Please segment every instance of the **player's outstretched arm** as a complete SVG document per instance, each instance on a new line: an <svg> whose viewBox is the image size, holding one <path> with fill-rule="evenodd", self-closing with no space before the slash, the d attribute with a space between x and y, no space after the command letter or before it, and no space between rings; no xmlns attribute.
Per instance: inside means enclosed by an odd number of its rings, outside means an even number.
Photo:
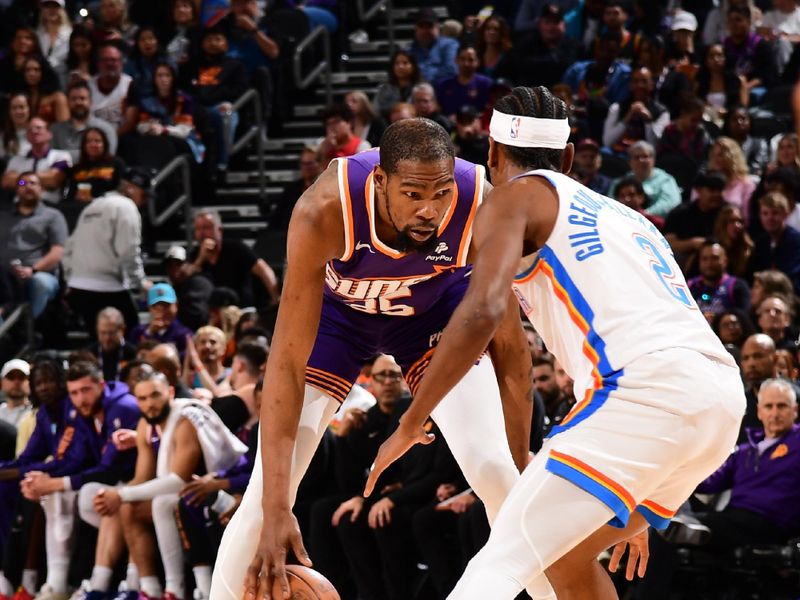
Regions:
<svg viewBox="0 0 800 600"><path fill-rule="evenodd" d="M381 472L416 443L430 443L433 437L424 431L423 426L427 418L444 396L467 372L487 347L506 312L509 289L522 253L528 217L524 203L516 203L513 196L507 196L507 185L494 189L479 211L475 223L473 237L478 248L469 286L464 298L453 314L443 334L413 402L401 419L399 427L381 447L366 486L365 495L370 494Z"/></svg>
<svg viewBox="0 0 800 600"><path fill-rule="evenodd" d="M245 598L289 598L289 590L284 568L287 553L290 548L302 563L310 566L297 523L291 511L289 488L291 464L304 393L305 367L316 337L321 311L326 262L344 253L343 222L338 192L337 163L334 162L311 188L304 193L294 209L289 227L287 243L287 271L271 350L266 369L261 411L261 456L263 472L262 504L264 519L257 552L248 569L245 582Z"/></svg>
<svg viewBox="0 0 800 600"><path fill-rule="evenodd" d="M530 434L533 409L532 362L519 313L519 306L515 295L509 291L507 295L508 308L504 318L496 330L488 348L495 369L501 396L507 437L510 449L516 465L520 472L527 466L530 447Z"/></svg>

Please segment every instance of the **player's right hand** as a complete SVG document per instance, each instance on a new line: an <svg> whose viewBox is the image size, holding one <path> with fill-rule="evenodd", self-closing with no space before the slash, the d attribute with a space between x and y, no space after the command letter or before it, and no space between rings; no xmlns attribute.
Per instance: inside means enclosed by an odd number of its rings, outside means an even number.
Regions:
<svg viewBox="0 0 800 600"><path fill-rule="evenodd" d="M291 549L301 564L310 568L312 563L303 544L301 533L296 519L289 508L273 511L266 511L257 551L247 570L245 581L244 600L289 600L291 593L285 570L286 560L289 549Z"/></svg>

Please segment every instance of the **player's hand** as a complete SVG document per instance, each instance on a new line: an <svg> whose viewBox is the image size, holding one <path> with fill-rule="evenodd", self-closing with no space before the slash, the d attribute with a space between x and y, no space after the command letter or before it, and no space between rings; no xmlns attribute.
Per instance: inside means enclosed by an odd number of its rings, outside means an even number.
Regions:
<svg viewBox="0 0 800 600"><path fill-rule="evenodd" d="M198 506L202 504L208 495L222 489L222 481L215 478L213 472L201 477L193 475L193 479L190 483L186 484L180 492L180 496L185 499L190 506Z"/></svg>
<svg viewBox="0 0 800 600"><path fill-rule="evenodd" d="M371 508L368 515L368 524L370 528L375 529L382 527L391 523L391 512L395 505L393 501L386 496L374 504Z"/></svg>
<svg viewBox="0 0 800 600"><path fill-rule="evenodd" d="M331 523L334 527L338 526L341 520L346 514L351 513L350 522L355 522L363 509L364 503L364 498L360 496L356 496L340 504L332 516Z"/></svg>
<svg viewBox="0 0 800 600"><path fill-rule="evenodd" d="M300 563L308 567L312 567L312 563L304 546L297 520L289 508L277 510L264 510L264 518L257 552L246 572L244 596L245 600L256 600L256 598L267 600L288 600L291 594L285 570L286 558L289 548L293 551Z"/></svg>
<svg viewBox="0 0 800 600"><path fill-rule="evenodd" d="M136 446L136 431L128 429L118 429L112 433L112 441L117 450L122 451L128 450Z"/></svg>
<svg viewBox="0 0 800 600"><path fill-rule="evenodd" d="M95 510L102 516L107 516L116 514L119 510L122 503L121 497L116 489L110 488L103 488L97 492L93 500Z"/></svg>
<svg viewBox="0 0 800 600"><path fill-rule="evenodd" d="M373 491L376 483L381 474L392 464L401 457L412 447L417 443L428 444L434 442L435 436L426 432L423 427L404 425L402 418L399 427L380 447L366 484L363 496L368 497Z"/></svg>
<svg viewBox="0 0 800 600"><path fill-rule="evenodd" d="M614 547L608 567L609 571L613 573L617 571L618 567L627 547L629 551L626 568L626 579L631 582L637 574L640 578L644 577L649 557L649 539L648 535L649 527L641 532L619 543Z"/></svg>

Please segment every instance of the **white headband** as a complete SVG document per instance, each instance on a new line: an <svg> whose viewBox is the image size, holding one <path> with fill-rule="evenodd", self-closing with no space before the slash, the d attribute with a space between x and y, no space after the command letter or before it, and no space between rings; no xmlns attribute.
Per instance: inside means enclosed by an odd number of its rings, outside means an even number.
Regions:
<svg viewBox="0 0 800 600"><path fill-rule="evenodd" d="M544 148L564 150L571 131L567 119L547 119L505 114L494 109L490 124L490 135L496 142L510 146L521 147Z"/></svg>

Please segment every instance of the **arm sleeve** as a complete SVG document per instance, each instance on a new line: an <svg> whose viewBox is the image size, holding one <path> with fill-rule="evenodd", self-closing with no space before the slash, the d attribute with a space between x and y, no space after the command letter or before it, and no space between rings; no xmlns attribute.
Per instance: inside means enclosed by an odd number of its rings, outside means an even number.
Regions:
<svg viewBox="0 0 800 600"><path fill-rule="evenodd" d="M118 210L117 218L115 223L116 229L114 237L115 252L119 258L123 279L129 282L135 288L139 288L145 275L141 254L141 218L135 205L131 202L126 204Z"/></svg>
<svg viewBox="0 0 800 600"><path fill-rule="evenodd" d="M179 492L186 482L176 474L172 472L165 476L153 479L149 481L136 485L123 487L119 490L120 498L125 502L135 502L149 500L161 495L170 494Z"/></svg>

